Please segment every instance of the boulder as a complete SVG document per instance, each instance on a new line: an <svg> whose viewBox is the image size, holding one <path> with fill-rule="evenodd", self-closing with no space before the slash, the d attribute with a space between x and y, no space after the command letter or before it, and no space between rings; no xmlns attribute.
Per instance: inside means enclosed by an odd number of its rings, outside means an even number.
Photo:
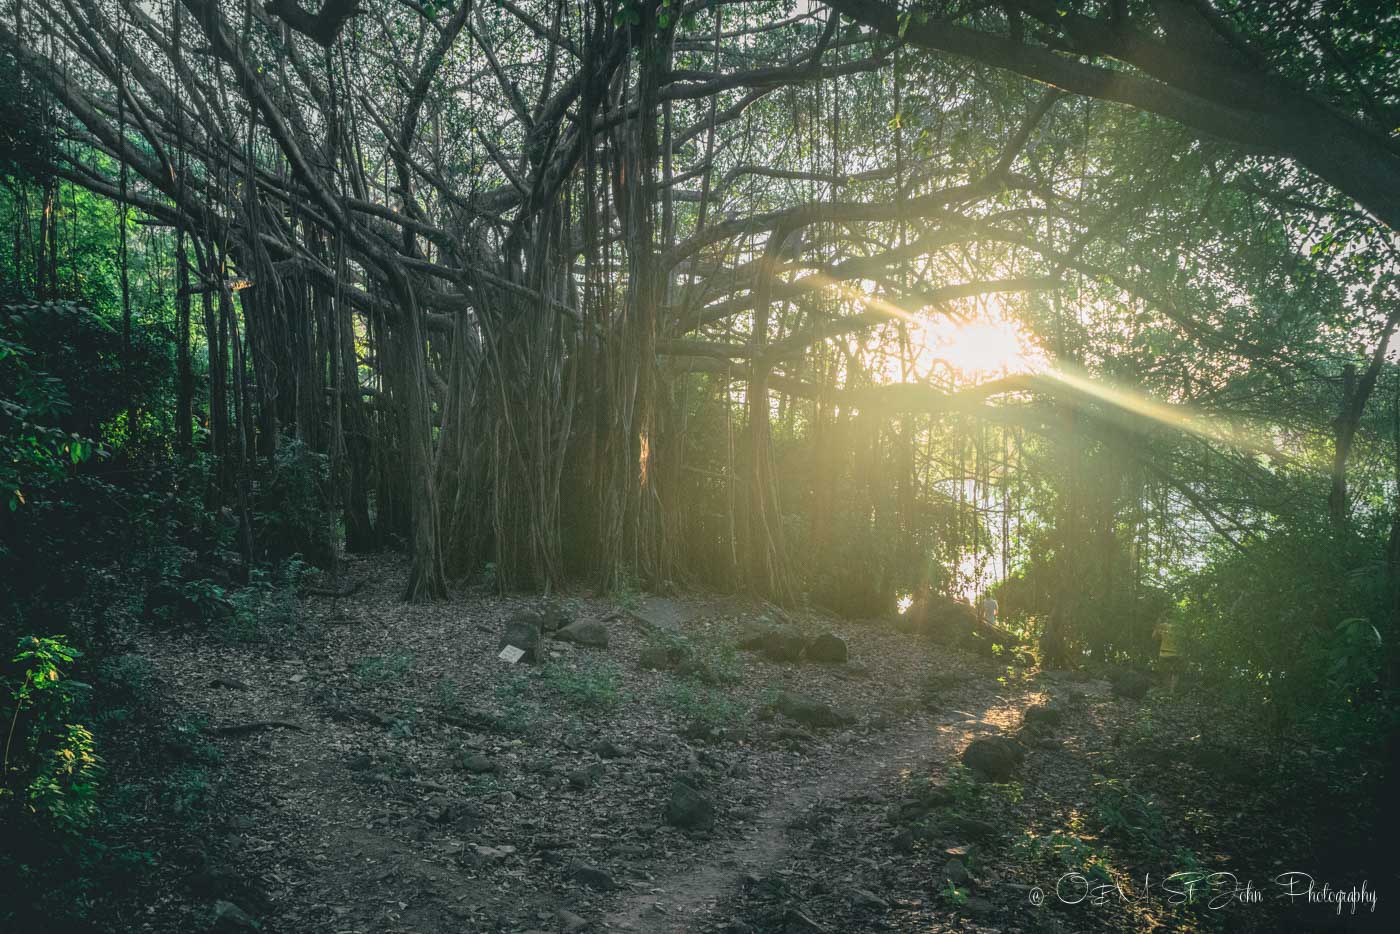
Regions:
<svg viewBox="0 0 1400 934"><path fill-rule="evenodd" d="M749 650L758 650L762 648L774 627L770 624L750 621L743 624L736 638L736 644L740 649Z"/></svg>
<svg viewBox="0 0 1400 934"><path fill-rule="evenodd" d="M1027 726L1052 727L1060 725L1063 720L1063 711L1060 707L1044 704L1038 704L1027 708L1023 716L1023 721Z"/></svg>
<svg viewBox="0 0 1400 934"><path fill-rule="evenodd" d="M509 645L524 650L523 662L534 663L540 659L539 646L541 638L541 627L538 617L533 614L519 614L508 621L497 647L498 651Z"/></svg>
<svg viewBox="0 0 1400 934"><path fill-rule="evenodd" d="M715 810L712 801L698 790L683 781L673 781L666 811L666 821L673 826L689 830L709 830L713 828L715 820Z"/></svg>
<svg viewBox="0 0 1400 934"><path fill-rule="evenodd" d="M499 771L499 765L489 757L480 753L469 752L463 754L458 761L460 768L472 774L493 774Z"/></svg>
<svg viewBox="0 0 1400 934"><path fill-rule="evenodd" d="M808 727L821 728L831 728L845 726L854 722L855 718L825 703L803 695L786 692L779 694L775 702L776 709L786 717Z"/></svg>
<svg viewBox="0 0 1400 934"><path fill-rule="evenodd" d="M553 638L557 640L564 641L595 648L607 648L609 643L609 636L606 626L601 622L594 620L581 620L565 626L554 633Z"/></svg>
<svg viewBox="0 0 1400 934"><path fill-rule="evenodd" d="M922 632L935 641L948 644L964 643L971 639L978 623L976 609L963 601L941 595L931 595L925 599L920 607L911 607L911 612L922 612Z"/></svg>
<svg viewBox="0 0 1400 934"><path fill-rule="evenodd" d="M737 640L738 647L746 650L759 651L770 660L782 662L795 662L800 660L808 643L799 631L789 627L750 623L741 630Z"/></svg>
<svg viewBox="0 0 1400 934"><path fill-rule="evenodd" d="M537 613L536 617L544 633L552 633L566 627L574 622L574 618L571 612L561 603L554 601L547 601Z"/></svg>
<svg viewBox="0 0 1400 934"><path fill-rule="evenodd" d="M570 878L596 891L606 892L618 888L618 884L609 873L604 870L592 865L584 863L575 863L570 870Z"/></svg>
<svg viewBox="0 0 1400 934"><path fill-rule="evenodd" d="M836 635L829 633L823 633L811 641L806 648L806 657L811 661L830 664L845 664L848 660L849 654L846 642Z"/></svg>
<svg viewBox="0 0 1400 934"><path fill-rule="evenodd" d="M603 739L595 743L590 747L592 752L605 759L615 759L624 758L630 755L629 751L625 748L618 745L611 740Z"/></svg>
<svg viewBox="0 0 1400 934"><path fill-rule="evenodd" d="M1134 700L1140 700L1144 698L1151 686L1151 679L1143 673L1130 670L1123 670L1114 673L1110 678L1113 690L1116 696Z"/></svg>
<svg viewBox="0 0 1400 934"><path fill-rule="evenodd" d="M602 777L605 771L602 763L594 763L588 767L569 772L567 777L570 786L576 790L584 790L594 786Z"/></svg>
<svg viewBox="0 0 1400 934"><path fill-rule="evenodd" d="M645 670L670 671L678 669L688 658L689 652L683 644L673 643L647 645L639 655L639 667Z"/></svg>
<svg viewBox="0 0 1400 934"><path fill-rule="evenodd" d="M800 633L794 630L784 629L774 629L769 634L762 647L762 654L770 660L780 662L797 662L802 658L806 645L806 641Z"/></svg>
<svg viewBox="0 0 1400 934"><path fill-rule="evenodd" d="M584 930L589 926L590 922L579 915L566 909L559 909L556 916L563 934L575 934Z"/></svg>
<svg viewBox="0 0 1400 934"><path fill-rule="evenodd" d="M1024 756L1020 746L1012 740L997 735L974 739L962 753L962 762L981 778L996 782L1004 782L1009 781Z"/></svg>
<svg viewBox="0 0 1400 934"><path fill-rule="evenodd" d="M999 832L998 828L990 822L971 817L955 816L949 822L949 828L968 838L976 840L988 840L998 836Z"/></svg>

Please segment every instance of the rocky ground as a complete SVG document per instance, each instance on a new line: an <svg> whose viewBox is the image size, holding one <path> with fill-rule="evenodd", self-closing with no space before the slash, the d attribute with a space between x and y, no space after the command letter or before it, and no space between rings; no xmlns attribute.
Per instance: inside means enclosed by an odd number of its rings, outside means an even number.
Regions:
<svg viewBox="0 0 1400 934"><path fill-rule="evenodd" d="M241 642L155 628L138 636L127 654L149 668L176 725L177 765L190 799L161 799L194 813L198 839L158 842L162 894L122 929L320 932L727 932L1272 930L1332 925L1343 930L1387 913L1282 899L1271 880L1283 870L1307 870L1337 886L1361 883L1324 858L1308 829L1324 822L1329 783L1347 779L1320 767L1328 754L1285 739L1243 741L1219 710L1129 676L1104 680L1013 665L1007 653L985 657L938 645L889 621L844 621L732 599L648 598L617 602L576 595L544 601L465 592L442 604L408 607L396 599L404 569L380 558L351 562L341 580L360 583L348 596L305 595L284 629ZM1163 882L1172 872L1232 873L1195 884ZM515 665L497 657L504 641L528 651Z"/></svg>

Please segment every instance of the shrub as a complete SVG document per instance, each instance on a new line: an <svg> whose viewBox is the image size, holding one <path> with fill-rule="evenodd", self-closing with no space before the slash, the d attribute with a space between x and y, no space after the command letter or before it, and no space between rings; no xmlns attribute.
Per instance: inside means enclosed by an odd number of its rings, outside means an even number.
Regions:
<svg viewBox="0 0 1400 934"><path fill-rule="evenodd" d="M256 540L265 545L267 559L277 562L299 555L318 567L327 567L334 556L333 532L329 515L328 499L329 471L327 457L313 451L301 440L284 440L278 447L270 472L260 481L255 510Z"/></svg>

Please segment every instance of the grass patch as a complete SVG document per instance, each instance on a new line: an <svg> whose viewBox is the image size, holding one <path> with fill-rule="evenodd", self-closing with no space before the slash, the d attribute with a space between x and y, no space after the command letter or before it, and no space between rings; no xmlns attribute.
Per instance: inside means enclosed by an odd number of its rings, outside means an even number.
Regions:
<svg viewBox="0 0 1400 934"><path fill-rule="evenodd" d="M686 724L687 730L711 732L725 728L740 719L746 708L723 692L696 683L683 681L669 684L663 688L660 694L661 702Z"/></svg>
<svg viewBox="0 0 1400 934"><path fill-rule="evenodd" d="M369 656L361 659L353 665L354 676L363 683L376 683L402 679L411 672L415 662L413 654L408 652L402 652L387 656Z"/></svg>
<svg viewBox="0 0 1400 934"><path fill-rule="evenodd" d="M601 663L582 669L559 663L551 663L543 668L541 676L545 684L570 705L581 709L598 712L611 711L621 704L623 697L621 676L615 665L608 663Z"/></svg>

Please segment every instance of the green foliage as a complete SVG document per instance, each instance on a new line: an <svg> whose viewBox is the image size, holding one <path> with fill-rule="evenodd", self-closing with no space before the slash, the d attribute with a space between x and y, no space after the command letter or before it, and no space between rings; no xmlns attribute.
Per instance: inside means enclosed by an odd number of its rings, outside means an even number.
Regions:
<svg viewBox="0 0 1400 934"><path fill-rule="evenodd" d="M944 900L956 908L960 908L966 905L971 893L966 889L955 885L952 881L948 881L945 886L939 893Z"/></svg>
<svg viewBox="0 0 1400 934"><path fill-rule="evenodd" d="M65 673L81 654L63 637L27 637L19 640L19 650L13 661L20 671L9 691L13 712L6 739L3 764L4 782L0 787L0 798L12 798L22 786L26 809L55 830L74 834L88 825L95 814L97 780L101 770L91 732L81 724L69 722L80 697L91 689L85 684L75 681Z"/></svg>
<svg viewBox="0 0 1400 934"><path fill-rule="evenodd" d="M946 786L953 799L952 806L954 810L971 816L994 820L1004 818L1008 810L1020 804L1023 798L1023 789L1019 782L997 783L980 781L965 765L957 764L949 768Z"/></svg>
<svg viewBox="0 0 1400 934"><path fill-rule="evenodd" d="M555 661L545 666L541 673L543 682L571 706L594 712L608 712L619 706L624 699L621 674L613 664L604 662L592 663L582 666Z"/></svg>
<svg viewBox="0 0 1400 934"><path fill-rule="evenodd" d="M54 151L56 116L53 99L41 82L22 70L13 50L0 48L0 177L31 179L48 176Z"/></svg>
<svg viewBox="0 0 1400 934"><path fill-rule="evenodd" d="M1395 659L1397 630L1383 568L1371 557L1384 549L1384 528L1359 525L1346 532L1297 524L1256 541L1244 552L1219 551L1196 579L1180 612L1179 629L1185 657L1236 702L1263 713L1281 729L1298 723L1328 737L1330 743L1382 735L1395 714L1382 686L1381 673Z"/></svg>
<svg viewBox="0 0 1400 934"><path fill-rule="evenodd" d="M709 688L697 683L680 681L669 683L662 688L660 695L661 702L683 721L686 729L708 734L728 727L740 719L745 712L745 706L722 691Z"/></svg>
<svg viewBox="0 0 1400 934"><path fill-rule="evenodd" d="M278 562L299 554L312 564L327 567L334 554L333 534L328 515L328 461L325 455L314 452L302 440L290 439L279 445L270 470L260 484L255 511L256 540L264 543L268 559Z"/></svg>
<svg viewBox="0 0 1400 934"><path fill-rule="evenodd" d="M1132 787L1126 780L1096 776L1094 786L1097 792L1095 815L1102 825L1102 832L1132 847L1134 851L1143 854L1159 854L1168 849L1169 837L1165 821L1159 807L1155 802Z"/></svg>
<svg viewBox="0 0 1400 934"><path fill-rule="evenodd" d="M1114 871L1106 856L1088 842L1072 834L1056 832L1046 835L1039 835L1028 832L1015 843L1015 849L1027 858L1047 864L1062 872L1067 871L1078 872L1091 881L1106 884L1113 882Z"/></svg>
<svg viewBox="0 0 1400 934"><path fill-rule="evenodd" d="M361 659L354 664L353 673L362 683L382 683L404 681L411 676L415 661L413 652L399 652L386 656L369 656Z"/></svg>

